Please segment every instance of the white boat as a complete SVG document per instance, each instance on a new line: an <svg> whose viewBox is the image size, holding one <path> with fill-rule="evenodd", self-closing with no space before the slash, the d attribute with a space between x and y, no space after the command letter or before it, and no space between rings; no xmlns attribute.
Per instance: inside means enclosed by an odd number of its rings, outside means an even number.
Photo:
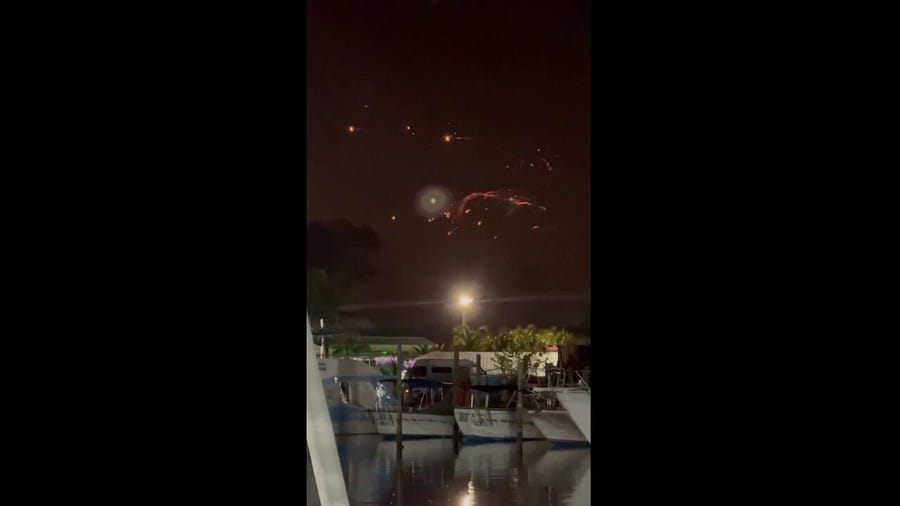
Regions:
<svg viewBox="0 0 900 506"><path fill-rule="evenodd" d="M497 407L489 407L489 400L492 394L502 390L514 392L516 388L501 386L485 386L473 385L472 408L456 408L453 413L462 434L468 438L505 439L517 439L518 433L517 410L512 406L516 397L512 398L505 408ZM525 410L523 414L523 439L544 439L543 435L531 420L531 414L535 410ZM480 407L475 406L476 393L481 393L484 400L484 406ZM535 403L535 408L539 407L532 396L526 396Z"/></svg>
<svg viewBox="0 0 900 506"><path fill-rule="evenodd" d="M404 412L402 416L402 435L418 437L453 437L454 418L449 415L434 415ZM385 436L396 436L397 421L397 414L381 411L374 414L376 427L379 433Z"/></svg>
<svg viewBox="0 0 900 506"><path fill-rule="evenodd" d="M341 468L330 416L327 413L328 407L323 390L319 389L319 380L322 366L317 364L313 347L313 341L308 312L306 318L307 351L306 376L307 404L306 408L308 465L308 476L312 470L314 487L308 488L307 496L310 500L310 489L314 488L317 501L307 501L322 503L332 506L346 506L350 504Z"/></svg>
<svg viewBox="0 0 900 506"><path fill-rule="evenodd" d="M533 423L546 439L554 442L567 443L586 443L587 440L578 428L568 412L564 410L543 410L529 415Z"/></svg>
<svg viewBox="0 0 900 506"><path fill-rule="evenodd" d="M405 381L402 420L402 436L427 437L453 437L455 422L450 403L450 397L444 394L449 385L442 382L414 378ZM379 382L376 393L378 400L372 415L377 432L385 436L396 436L398 412L394 391L396 379L384 379Z"/></svg>
<svg viewBox="0 0 900 506"><path fill-rule="evenodd" d="M591 441L591 403L590 390L581 388L568 388L561 390L557 390L555 394L563 408L568 411L571 418L589 444Z"/></svg>
<svg viewBox="0 0 900 506"><path fill-rule="evenodd" d="M516 410L473 408L455 408L455 415L457 423L464 436L476 438L501 439L514 439L518 437L517 415ZM532 411L528 411L524 414L523 427L523 439L544 439L544 436L532 421L531 416Z"/></svg>
<svg viewBox="0 0 900 506"><path fill-rule="evenodd" d="M454 416L456 424L459 428L459 431L463 436L468 437L472 435L472 418L468 412L467 408L454 408Z"/></svg>
<svg viewBox="0 0 900 506"><path fill-rule="evenodd" d="M363 362L350 359L317 359L326 399L335 435L380 434L370 414L375 408L378 399L376 389L379 381L385 378L381 371Z"/></svg>
<svg viewBox="0 0 900 506"><path fill-rule="evenodd" d="M563 410L564 416L560 411L552 410L541 411L536 417L532 414L532 419L536 425L548 439L556 441L577 442L586 441L589 445L591 441L591 417L590 388L579 372L575 372L578 382L577 386L565 386L565 373L558 374L555 383L550 376L548 383L556 385L532 389L535 393L557 401ZM573 425L581 437L574 434Z"/></svg>

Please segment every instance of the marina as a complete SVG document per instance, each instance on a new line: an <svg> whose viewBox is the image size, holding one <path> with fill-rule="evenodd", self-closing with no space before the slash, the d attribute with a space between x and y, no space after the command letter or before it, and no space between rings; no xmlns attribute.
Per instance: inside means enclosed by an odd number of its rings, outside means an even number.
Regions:
<svg viewBox="0 0 900 506"><path fill-rule="evenodd" d="M519 438L519 423L515 388L501 385L472 385L469 397L470 407L453 407L452 383L421 377L400 380L399 390L396 378L387 378L377 369L359 360L318 358L318 369L333 430L335 435L378 435L395 438L398 434L397 420L401 418L400 435L411 437L452 437L458 434L472 440L506 440ZM555 386L532 388L523 392L522 440L547 440L572 443L590 443L590 389L580 375L577 386L565 386L564 375L559 375ZM402 407L398 406L397 391L402 394ZM507 402L497 401L508 397ZM553 381L551 375L546 382Z"/></svg>
<svg viewBox="0 0 900 506"><path fill-rule="evenodd" d="M308 353L307 439L315 493L322 504L498 505L517 504L589 504L590 432L591 283L590 184L596 168L590 161L590 62L589 1L466 3L430 0L387 5L376 2L312 2L307 5L309 36L307 93L306 302Z"/></svg>
<svg viewBox="0 0 900 506"><path fill-rule="evenodd" d="M566 385L564 373L550 373L546 379L547 387L531 387L518 393L514 387L492 384L490 378L480 377L481 385L471 385L469 394L456 402L468 401L469 407L453 407L452 382L425 377L427 373L397 381L404 371L391 378L365 362L346 358L318 358L316 366L338 458L329 465L328 478L317 479L311 453L307 451L307 504L323 504L318 482L330 486L329 497L338 495L333 488L343 485L347 495L334 504L364 505L369 504L457 504L590 505L590 397L588 384L579 376L578 385ZM519 441L518 400L523 399L521 437ZM574 405L579 421L564 407ZM397 425L398 417L403 419L399 432ZM398 391L403 404L398 405Z"/></svg>

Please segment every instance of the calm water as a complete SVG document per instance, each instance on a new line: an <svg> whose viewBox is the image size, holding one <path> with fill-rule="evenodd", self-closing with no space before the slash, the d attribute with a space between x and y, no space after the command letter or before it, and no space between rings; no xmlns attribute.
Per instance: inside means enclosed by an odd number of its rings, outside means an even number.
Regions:
<svg viewBox="0 0 900 506"><path fill-rule="evenodd" d="M398 466L395 442L376 436L337 436L337 445L351 505L408 505L450 504L456 506L495 505L590 505L590 447L557 448L547 441L525 441L520 456L515 443L454 444L451 439L405 440L402 461ZM307 455L307 504L319 504L311 466Z"/></svg>

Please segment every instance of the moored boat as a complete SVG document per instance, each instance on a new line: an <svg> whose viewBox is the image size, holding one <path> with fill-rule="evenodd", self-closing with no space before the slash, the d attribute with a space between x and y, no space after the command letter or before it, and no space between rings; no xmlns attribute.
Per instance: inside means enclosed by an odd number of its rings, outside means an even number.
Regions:
<svg viewBox="0 0 900 506"><path fill-rule="evenodd" d="M545 411L539 414L536 424L549 439L577 442L577 439L572 438L571 422L587 443L591 443L591 418L590 387L580 373L575 372L578 381L577 386L564 386L566 377L560 375L560 381L554 386L533 389L536 393L550 400L555 399L567 414L567 418L562 415L549 414L553 411Z"/></svg>
<svg viewBox="0 0 900 506"><path fill-rule="evenodd" d="M397 414L396 396L392 393L397 381L393 379L381 380L377 391L378 401L372 415L377 432L387 437L396 436L398 416L402 417L402 437L453 437L455 423L449 396L445 394L450 385L442 382L414 378L404 381L403 411L401 416Z"/></svg>
<svg viewBox="0 0 900 506"><path fill-rule="evenodd" d="M317 359L320 377L322 381L327 405L332 422L333 430L336 435L379 434L370 414L375 407L377 400L376 388L379 381L385 377L379 370L363 362L350 359Z"/></svg>
<svg viewBox="0 0 900 506"><path fill-rule="evenodd" d="M515 392L515 388L507 386L488 386L472 385L472 405L468 408L456 408L453 413L463 435L472 439L516 439L518 435L518 426L517 411L513 405L515 397L511 398L506 407L490 406L489 401L491 394L502 391ZM531 416L535 409L523 411L523 439L544 439L544 437L532 421ZM484 406L476 407L476 396L480 393L484 400ZM527 394L526 399L530 399L536 409L538 407L533 397Z"/></svg>
<svg viewBox="0 0 900 506"><path fill-rule="evenodd" d="M547 439L554 442L565 443L587 443L587 440L574 422L567 411L563 410L541 410L543 411L532 413L530 416L532 422L542 434Z"/></svg>
<svg viewBox="0 0 900 506"><path fill-rule="evenodd" d="M557 398L564 409L569 412L571 418L589 444L591 441L591 403L590 390L581 388L571 388L554 392Z"/></svg>

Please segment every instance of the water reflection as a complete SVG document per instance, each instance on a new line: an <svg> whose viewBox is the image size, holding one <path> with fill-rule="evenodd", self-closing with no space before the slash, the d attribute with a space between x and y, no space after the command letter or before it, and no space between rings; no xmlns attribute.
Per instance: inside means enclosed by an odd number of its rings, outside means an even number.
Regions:
<svg viewBox="0 0 900 506"><path fill-rule="evenodd" d="M515 442L507 443L461 444L456 451L450 438L410 440L404 440L402 455L398 461L395 442L376 436L337 436L337 446L352 505L424 505L435 504L463 506L519 504L524 505L590 505L590 448L554 448L549 441L525 441L520 448ZM308 490L308 504L318 504L311 495Z"/></svg>

